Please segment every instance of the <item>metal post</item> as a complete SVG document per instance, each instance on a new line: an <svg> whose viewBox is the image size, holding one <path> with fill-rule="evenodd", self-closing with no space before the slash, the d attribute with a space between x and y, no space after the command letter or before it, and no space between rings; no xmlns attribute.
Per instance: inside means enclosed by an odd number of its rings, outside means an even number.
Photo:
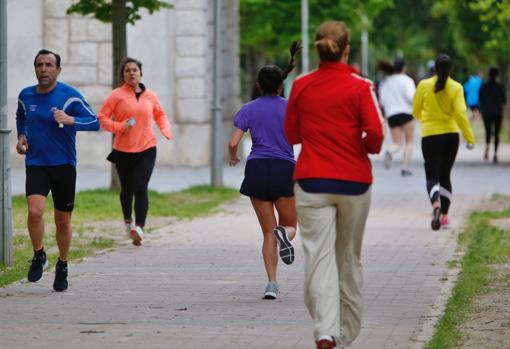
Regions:
<svg viewBox="0 0 510 349"><path fill-rule="evenodd" d="M364 76L368 76L368 39L369 41L368 34L368 19L367 17L364 13L361 17L362 26L361 37L361 72Z"/></svg>
<svg viewBox="0 0 510 349"><path fill-rule="evenodd" d="M222 119L221 96L221 28L222 24L221 20L222 0L214 0L214 51L213 74L213 96L212 119L212 138L211 173L211 185L215 187L222 186L223 184L222 168L224 159L222 145Z"/></svg>
<svg viewBox="0 0 510 349"><path fill-rule="evenodd" d="M12 208L9 159L10 154L9 147L9 134L7 118L7 0L0 0L0 145L2 148L0 152L0 196L2 208L1 207L0 238L0 262L7 266L12 266L12 219L11 221Z"/></svg>
<svg viewBox="0 0 510 349"><path fill-rule="evenodd" d="M308 0L301 0L301 17L302 39L302 73L307 73L309 70L309 34L308 36L309 28L309 13Z"/></svg>

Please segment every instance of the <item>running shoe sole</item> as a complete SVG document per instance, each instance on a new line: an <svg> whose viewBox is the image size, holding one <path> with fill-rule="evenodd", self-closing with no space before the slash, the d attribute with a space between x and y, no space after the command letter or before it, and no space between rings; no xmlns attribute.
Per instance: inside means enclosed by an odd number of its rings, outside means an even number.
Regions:
<svg viewBox="0 0 510 349"><path fill-rule="evenodd" d="M269 300L273 300L278 298L277 297L276 293L272 292L266 292L264 295L263 299Z"/></svg>
<svg viewBox="0 0 510 349"><path fill-rule="evenodd" d="M292 264L294 260L295 255L294 254L294 249L292 245L288 239L285 229L281 226L275 226L274 233L277 239L279 247L279 255L283 262L288 265Z"/></svg>
<svg viewBox="0 0 510 349"><path fill-rule="evenodd" d="M435 207L433 211L433 218L431 222L431 226L432 230L439 230L441 226L440 219L440 209L439 207Z"/></svg>
<svg viewBox="0 0 510 349"><path fill-rule="evenodd" d="M134 229L130 231L129 235L132 240L133 245L137 246L141 246L142 244L142 239L140 235Z"/></svg>

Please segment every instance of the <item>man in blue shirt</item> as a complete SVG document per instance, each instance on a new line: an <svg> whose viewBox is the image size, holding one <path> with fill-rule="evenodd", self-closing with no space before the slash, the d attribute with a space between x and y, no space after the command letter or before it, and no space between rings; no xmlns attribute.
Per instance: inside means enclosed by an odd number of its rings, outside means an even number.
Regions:
<svg viewBox="0 0 510 349"><path fill-rule="evenodd" d="M479 103L479 91L483 81L479 73L470 76L466 83L464 85L464 90L466 101L468 107L471 112L471 120L477 120L480 118Z"/></svg>
<svg viewBox="0 0 510 349"><path fill-rule="evenodd" d="M76 131L96 131L100 129L97 117L80 93L71 86L57 81L61 68L59 55L47 50L40 50L34 60L35 73L39 84L22 89L19 95L16 122L18 137L16 149L19 154L25 155L26 173L26 192L28 207L28 229L34 250L34 256L28 274L28 281L35 282L40 280L47 263L43 242L44 232L44 209L47 195L51 190L55 209L56 238L59 252L53 288L59 292L67 289L67 261L71 238L71 217L74 206L76 175Z"/></svg>

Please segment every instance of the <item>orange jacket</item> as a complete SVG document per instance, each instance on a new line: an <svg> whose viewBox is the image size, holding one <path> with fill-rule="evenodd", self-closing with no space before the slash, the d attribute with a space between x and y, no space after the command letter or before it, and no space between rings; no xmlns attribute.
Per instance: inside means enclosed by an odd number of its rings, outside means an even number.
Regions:
<svg viewBox="0 0 510 349"><path fill-rule="evenodd" d="M172 134L171 127L166 114L161 106L155 93L141 85L144 90L137 101L136 96L132 87L127 84L125 84L111 92L98 114L99 121L102 128L115 134L113 148L119 151L126 152L141 152L149 148L156 146L156 139L153 129L151 119L153 118L163 135L168 139L172 139ZM131 117L135 117L136 123L128 132L125 132L125 121Z"/></svg>

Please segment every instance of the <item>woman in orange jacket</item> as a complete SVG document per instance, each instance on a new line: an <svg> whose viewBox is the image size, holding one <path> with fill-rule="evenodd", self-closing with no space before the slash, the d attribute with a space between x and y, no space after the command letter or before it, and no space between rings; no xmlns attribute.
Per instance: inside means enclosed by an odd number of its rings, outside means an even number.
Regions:
<svg viewBox="0 0 510 349"><path fill-rule="evenodd" d="M122 62L118 79L124 83L118 88L112 91L103 105L98 115L99 120L102 128L114 134L113 150L109 155L107 159L115 164L118 172L121 184L120 199L127 233L135 245L140 246L143 239L143 231L148 210L148 184L155 164L156 154L156 139L152 126L153 118L166 140L172 139L171 127L166 114L154 92L148 89L140 82L142 75L142 62L128 57ZM133 222L132 215L133 197L134 199L135 222Z"/></svg>

